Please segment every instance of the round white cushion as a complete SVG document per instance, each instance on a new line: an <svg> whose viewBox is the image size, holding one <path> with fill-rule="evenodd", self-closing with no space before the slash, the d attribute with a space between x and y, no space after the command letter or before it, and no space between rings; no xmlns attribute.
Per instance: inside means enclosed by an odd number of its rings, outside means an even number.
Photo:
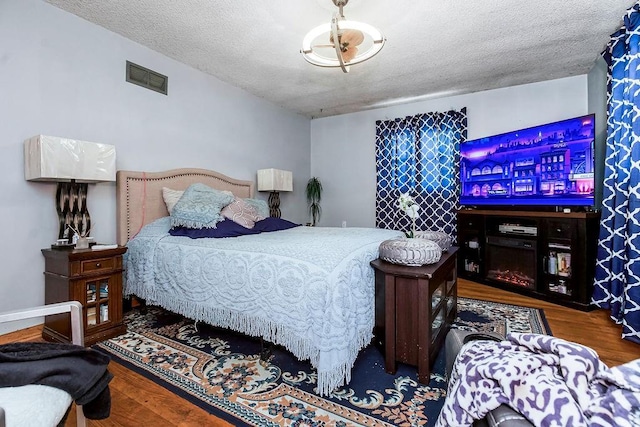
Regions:
<svg viewBox="0 0 640 427"><path fill-rule="evenodd" d="M7 427L31 427L54 426L58 425L66 413L72 402L71 396L66 392L57 388L41 385L27 385L18 387L4 387L0 388L0 406L5 412L5 419Z"/></svg>
<svg viewBox="0 0 640 427"><path fill-rule="evenodd" d="M433 241L441 248L444 253L451 247L452 243L451 237L444 232L432 231L420 231L416 233L416 238L421 238Z"/></svg>
<svg viewBox="0 0 640 427"><path fill-rule="evenodd" d="M418 266L435 263L440 260L442 253L441 248L434 242L429 240L418 238L398 238L383 241L379 247L379 257L383 260L395 264L411 266Z"/></svg>

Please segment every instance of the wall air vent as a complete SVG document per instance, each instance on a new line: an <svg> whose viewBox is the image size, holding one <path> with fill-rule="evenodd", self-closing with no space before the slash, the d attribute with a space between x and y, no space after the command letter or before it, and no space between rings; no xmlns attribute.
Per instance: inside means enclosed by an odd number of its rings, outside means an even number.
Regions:
<svg viewBox="0 0 640 427"><path fill-rule="evenodd" d="M149 89L163 94L167 95L168 91L168 77L146 68L126 60L126 81Z"/></svg>

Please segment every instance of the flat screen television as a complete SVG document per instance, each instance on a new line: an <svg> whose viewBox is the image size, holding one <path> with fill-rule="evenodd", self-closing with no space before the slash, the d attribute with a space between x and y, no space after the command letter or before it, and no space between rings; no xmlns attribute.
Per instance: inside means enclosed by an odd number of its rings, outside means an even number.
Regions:
<svg viewBox="0 0 640 427"><path fill-rule="evenodd" d="M479 206L588 207L594 205L594 167L595 118L593 114L464 142L460 147L461 206Z"/></svg>

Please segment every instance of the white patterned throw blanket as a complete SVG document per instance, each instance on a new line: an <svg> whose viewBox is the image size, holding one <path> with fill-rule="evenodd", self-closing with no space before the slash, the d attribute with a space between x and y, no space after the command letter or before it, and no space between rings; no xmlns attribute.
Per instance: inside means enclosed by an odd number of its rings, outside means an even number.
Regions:
<svg viewBox="0 0 640 427"><path fill-rule="evenodd" d="M436 426L471 426L474 420L482 419L487 413L502 404L506 404L522 414L536 426L640 426L640 359L609 369L590 348L546 335L513 333L509 335L506 342L473 341L464 345L455 362L450 381L448 394Z"/></svg>
<svg viewBox="0 0 640 427"><path fill-rule="evenodd" d="M125 257L125 294L145 298L148 304L157 305L190 318L216 326L225 327L253 336L260 336L271 342L282 345L300 359L308 359L318 372L318 393L325 394L350 381L351 368L359 351L371 341L374 322L374 271L368 263L378 257L378 246L384 240L403 235L396 231L366 228L298 227L286 230L239 237L216 239L211 238L195 239L168 235L170 220L167 216L145 226L139 234L127 244L128 251Z"/></svg>

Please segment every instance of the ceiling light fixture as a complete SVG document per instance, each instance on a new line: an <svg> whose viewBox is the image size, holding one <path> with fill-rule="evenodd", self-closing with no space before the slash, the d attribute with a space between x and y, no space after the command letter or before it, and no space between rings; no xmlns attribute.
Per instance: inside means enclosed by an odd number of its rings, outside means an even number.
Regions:
<svg viewBox="0 0 640 427"><path fill-rule="evenodd" d="M323 67L340 67L345 73L349 72L350 65L364 62L377 54L385 44L385 39L380 31L370 25L356 21L346 20L343 13L343 8L349 0L331 0L340 10L334 14L330 23L321 25L308 32L303 41L301 52L304 58L311 64Z"/></svg>

